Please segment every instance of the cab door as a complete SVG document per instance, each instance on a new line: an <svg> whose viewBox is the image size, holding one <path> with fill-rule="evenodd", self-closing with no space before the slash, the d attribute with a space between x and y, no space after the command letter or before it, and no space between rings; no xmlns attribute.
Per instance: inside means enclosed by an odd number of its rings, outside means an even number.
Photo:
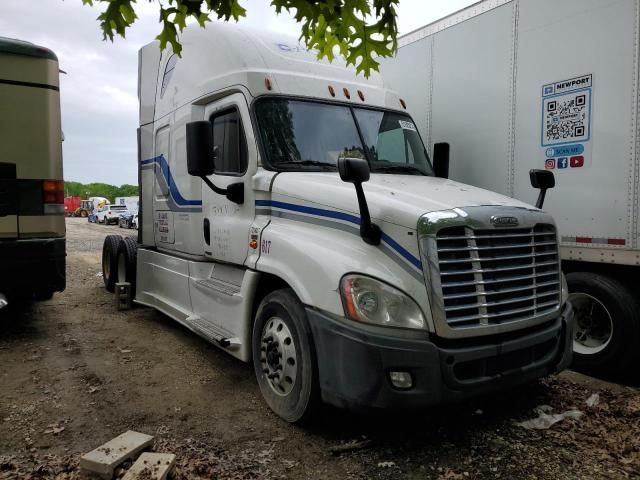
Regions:
<svg viewBox="0 0 640 480"><path fill-rule="evenodd" d="M214 172L208 179L216 186L225 190L230 184L244 183L244 200L241 205L228 200L226 196L217 194L203 183L203 240L205 256L214 260L239 265L244 264L248 254L249 230L255 216L255 197L252 187L252 178L257 168L257 152L256 143L251 126L248 105L244 95L238 93L229 96L207 106L205 110L205 119L211 122L213 132L214 156Z"/></svg>

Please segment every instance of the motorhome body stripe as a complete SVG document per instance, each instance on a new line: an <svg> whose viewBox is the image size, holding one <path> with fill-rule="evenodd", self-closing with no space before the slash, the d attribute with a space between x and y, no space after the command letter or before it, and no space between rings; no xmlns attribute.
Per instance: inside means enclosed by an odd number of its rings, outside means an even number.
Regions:
<svg viewBox="0 0 640 480"><path fill-rule="evenodd" d="M166 186L173 204L178 211L202 211L202 200L187 200L181 195L176 184L167 161L162 154L153 158L141 161L141 169L148 169L153 168L157 179Z"/></svg>
<svg viewBox="0 0 640 480"><path fill-rule="evenodd" d="M330 226L346 231L345 227L354 226L347 230L358 235L358 228L360 225L360 218L350 214L333 210L329 210L277 201L263 200L256 200L256 207L264 209L265 214L267 210L278 216L275 209L312 215L318 217L329 219ZM401 266L409 265L411 274L422 279L422 262L387 234L383 233L382 236L383 248L395 256L398 256L402 258ZM291 219L304 221L303 216L299 215L290 215ZM327 221L323 222L327 227Z"/></svg>

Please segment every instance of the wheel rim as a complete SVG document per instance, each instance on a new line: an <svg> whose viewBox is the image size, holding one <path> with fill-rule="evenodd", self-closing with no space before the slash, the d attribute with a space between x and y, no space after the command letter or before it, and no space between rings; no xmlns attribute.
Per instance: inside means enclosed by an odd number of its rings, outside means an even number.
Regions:
<svg viewBox="0 0 640 480"><path fill-rule="evenodd" d="M125 256L122 252L118 257L118 272L117 276L118 280L119 283L126 282L126 261Z"/></svg>
<svg viewBox="0 0 640 480"><path fill-rule="evenodd" d="M574 352L584 355L592 355L601 352L608 346L611 341L613 333L613 322L611 314L602 302L596 298L585 293L573 293L569 295L569 300L574 307L576 320L576 328L573 345Z"/></svg>
<svg viewBox="0 0 640 480"><path fill-rule="evenodd" d="M271 389L277 394L281 396L286 396L291 392L295 384L297 373L297 358L295 344L291 333L288 327L280 317L271 317L265 324L262 332L260 357L262 370Z"/></svg>

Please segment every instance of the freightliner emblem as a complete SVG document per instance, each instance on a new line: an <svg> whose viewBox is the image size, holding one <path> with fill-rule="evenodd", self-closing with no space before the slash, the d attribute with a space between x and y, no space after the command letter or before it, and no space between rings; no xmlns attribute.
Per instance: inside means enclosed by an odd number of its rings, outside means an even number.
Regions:
<svg viewBox="0 0 640 480"><path fill-rule="evenodd" d="M493 216L489 219L493 225L500 227L504 227L508 226L510 227L519 225L519 221L518 218L511 216Z"/></svg>

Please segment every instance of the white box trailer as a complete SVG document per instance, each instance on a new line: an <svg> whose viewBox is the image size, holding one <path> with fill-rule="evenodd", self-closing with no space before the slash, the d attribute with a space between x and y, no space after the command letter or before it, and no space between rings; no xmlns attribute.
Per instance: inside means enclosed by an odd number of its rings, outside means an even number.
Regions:
<svg viewBox="0 0 640 480"><path fill-rule="evenodd" d="M140 199L139 201L139 196L130 196L126 197L115 197L115 205L125 206L128 211L134 214L138 214Z"/></svg>
<svg viewBox="0 0 640 480"><path fill-rule="evenodd" d="M157 41L140 50L139 91L140 104L139 155L141 208L138 245L129 237L107 236L103 252L103 274L107 288L121 295L129 288L135 292L135 302L156 308L244 362L252 362L261 391L270 408L291 423L307 419L320 399L339 406L417 408L492 391L558 371L570 363L573 316L560 270L556 231L552 217L539 209L505 196L436 177L414 124L397 95L383 88L379 75L367 81L342 62L321 62L292 38L213 23L204 30L197 27L184 30L182 57L159 50ZM535 179L548 181L547 172L539 171ZM444 150L437 161L447 161Z"/></svg>
<svg viewBox="0 0 640 480"><path fill-rule="evenodd" d="M621 370L633 364L640 346L640 310L638 303L640 264L639 196L640 106L640 0L486 0L400 38L397 57L382 62L382 73L388 86L394 88L405 100L428 146L435 142L450 142L452 179L502 193L529 203L535 198L525 174L532 168L545 168L555 172L557 185L544 206L557 219L560 231L562 259L577 317L575 344L576 364L584 368Z"/></svg>

